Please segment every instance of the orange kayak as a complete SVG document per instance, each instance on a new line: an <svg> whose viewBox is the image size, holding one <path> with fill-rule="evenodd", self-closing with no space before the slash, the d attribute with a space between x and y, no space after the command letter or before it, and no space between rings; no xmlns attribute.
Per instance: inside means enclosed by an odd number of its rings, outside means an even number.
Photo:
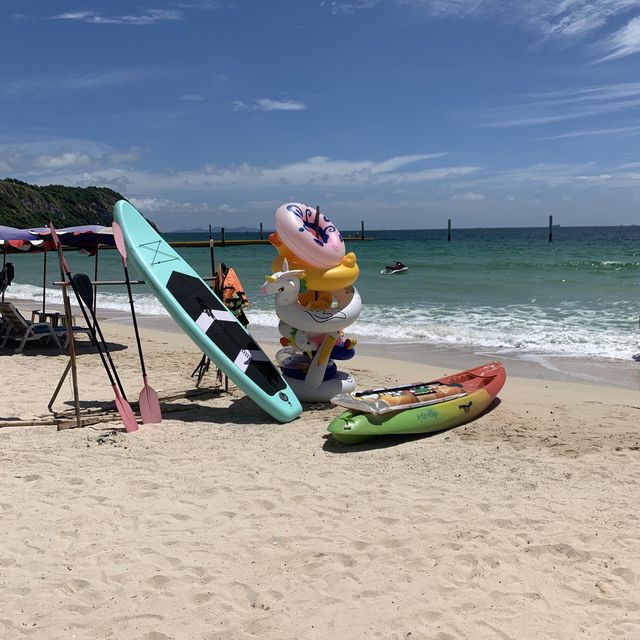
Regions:
<svg viewBox="0 0 640 640"><path fill-rule="evenodd" d="M504 385L506 374L504 366L499 362L491 362L469 370L449 375L436 380L338 395L332 399L333 404L348 408L328 425L328 429L336 440L348 444L355 444L380 435L428 433L448 429L470 421L482 414L491 404Z"/></svg>

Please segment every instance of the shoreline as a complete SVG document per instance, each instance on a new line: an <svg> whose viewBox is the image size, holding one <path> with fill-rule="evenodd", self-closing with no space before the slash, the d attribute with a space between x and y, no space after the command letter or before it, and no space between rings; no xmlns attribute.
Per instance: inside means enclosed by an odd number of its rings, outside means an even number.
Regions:
<svg viewBox="0 0 640 640"><path fill-rule="evenodd" d="M358 354L386 359L434 366L441 370L441 375L464 370L492 360L499 360L506 366L508 376L524 377L555 382L570 382L640 390L640 362L599 358L574 357L537 353L515 353L511 350L490 349L486 347L466 345L462 346L398 341L374 342L353 334L358 341L354 361L357 368ZM184 335L181 329L169 315L164 316L137 314L138 324L142 330L160 331L171 335L180 334ZM279 347L279 335L276 327L250 324L249 328L252 335L263 348L269 345L271 357ZM126 327L131 326L131 316L125 312L97 307L98 320ZM28 319L32 307L39 307L38 302L8 297L23 313ZM63 313L63 306L58 303L48 303L47 308ZM77 321L84 323L79 307L72 305ZM349 365L343 367L348 371Z"/></svg>

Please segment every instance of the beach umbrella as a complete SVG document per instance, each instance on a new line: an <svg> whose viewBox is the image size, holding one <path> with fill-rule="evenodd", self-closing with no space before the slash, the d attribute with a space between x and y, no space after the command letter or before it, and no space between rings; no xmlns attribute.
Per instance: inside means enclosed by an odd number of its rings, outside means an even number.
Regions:
<svg viewBox="0 0 640 640"><path fill-rule="evenodd" d="M58 235L61 245L78 249L93 256L97 252L99 245L115 246L112 229L101 225L82 225L63 228L57 230ZM46 227L27 229L32 238L33 237L47 241L52 241L51 231Z"/></svg>
<svg viewBox="0 0 640 640"><path fill-rule="evenodd" d="M0 251L2 251L3 257L2 269L6 264L6 254L21 251L28 251L32 250L33 246L31 242L34 238L30 235L28 231L2 225L0 225ZM43 241L39 239L34 239L37 245L42 245ZM3 303L4 301L4 289L1 295Z"/></svg>
<svg viewBox="0 0 640 640"><path fill-rule="evenodd" d="M86 254L95 256L95 265L94 282L98 277L98 269L99 249L100 245L115 246L112 229L101 225L82 225L63 228L57 230L58 239L63 247L76 249ZM52 231L47 227L27 229L32 236L44 242L43 291L46 287L46 251L53 243ZM97 288L94 284L93 309L95 315L96 309ZM43 294L43 312L45 303Z"/></svg>
<svg viewBox="0 0 640 640"><path fill-rule="evenodd" d="M54 249L54 242L50 229L46 227L23 229L14 228L0 225L0 250L3 254L3 266L6 264L6 253L28 253L43 252L43 313L46 309L47 252ZM97 278L99 245L116 246L111 228L100 225L82 225L64 228L59 230L61 244L66 248L76 249L88 255L95 255L95 281ZM95 309L95 294L94 296L94 311Z"/></svg>

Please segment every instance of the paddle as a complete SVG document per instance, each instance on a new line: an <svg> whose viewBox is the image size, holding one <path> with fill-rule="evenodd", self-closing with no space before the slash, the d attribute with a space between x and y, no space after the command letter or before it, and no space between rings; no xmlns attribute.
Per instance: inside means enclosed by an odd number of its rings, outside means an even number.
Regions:
<svg viewBox="0 0 640 640"><path fill-rule="evenodd" d="M70 276L80 307L87 323L89 323L89 318L85 309L88 309L93 322L94 336L96 331L99 337L108 362L121 394L126 401L127 397L110 354L106 345L106 341L103 335L92 305L93 297L93 286L88 275L80 273Z"/></svg>
<svg viewBox="0 0 640 640"><path fill-rule="evenodd" d="M134 414L129 404L121 394L119 386L119 379L117 384L105 357L104 349L109 359L109 363L113 366L107 347L97 322L96 321L95 326L100 332L101 346L96 336L95 331L90 322L82 298L74 282L73 277L61 251L59 251L59 259L66 277L71 285L86 322L93 341L97 348L104 368L115 395L115 401L116 407L124 425L126 432L130 432L138 430L138 425ZM56 249L60 248L60 243L55 228L51 222L49 226ZM71 326L67 330L72 331Z"/></svg>
<svg viewBox="0 0 640 640"><path fill-rule="evenodd" d="M162 423L162 417L159 399L156 392L148 383L139 333L127 264L126 246L120 225L114 221L112 225L113 233L116 246L122 258L128 294L135 334L143 380L143 387L139 394L139 402L140 412L143 423Z"/></svg>
<svg viewBox="0 0 640 640"><path fill-rule="evenodd" d="M89 277L85 274L74 274L73 277L74 283L78 292L89 309L93 309L93 286Z"/></svg>

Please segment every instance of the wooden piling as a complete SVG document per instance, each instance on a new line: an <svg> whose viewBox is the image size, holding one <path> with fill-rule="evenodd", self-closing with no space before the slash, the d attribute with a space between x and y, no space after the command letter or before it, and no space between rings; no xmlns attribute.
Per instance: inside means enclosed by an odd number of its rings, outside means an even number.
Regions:
<svg viewBox="0 0 640 640"><path fill-rule="evenodd" d="M221 227L221 246L224 247L225 245L225 231L224 227Z"/></svg>
<svg viewBox="0 0 640 640"><path fill-rule="evenodd" d="M553 238L553 231L552 233L553 225L553 216L549 214L548 234L548 242L552 242Z"/></svg>
<svg viewBox="0 0 640 640"><path fill-rule="evenodd" d="M263 224L264 223L260 222L260 240L263 240Z"/></svg>
<svg viewBox="0 0 640 640"><path fill-rule="evenodd" d="M451 242L451 219L448 219L448 228L447 241Z"/></svg>
<svg viewBox="0 0 640 640"><path fill-rule="evenodd" d="M365 235L364 226L364 222L362 219L361 224L361 232L360 234L361 240L364 240Z"/></svg>

